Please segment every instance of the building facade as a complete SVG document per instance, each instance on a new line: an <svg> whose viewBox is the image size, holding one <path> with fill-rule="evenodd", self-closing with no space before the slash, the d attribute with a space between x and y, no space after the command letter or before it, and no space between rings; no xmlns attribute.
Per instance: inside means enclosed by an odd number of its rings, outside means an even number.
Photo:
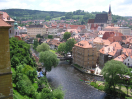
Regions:
<svg viewBox="0 0 132 99"><path fill-rule="evenodd" d="M8 31L11 27L11 25L6 22L2 19L0 19L0 99L13 99L13 93L12 80L11 65L10 60L10 56L9 41L9 36Z"/></svg>
<svg viewBox="0 0 132 99"><path fill-rule="evenodd" d="M37 38L36 37L36 35L39 34L42 36L46 34L47 34L48 30L48 27L45 25L29 25L27 28L27 34L31 37Z"/></svg>
<svg viewBox="0 0 132 99"><path fill-rule="evenodd" d="M81 41L77 43L76 43L73 48L73 63L76 64L77 64L85 69L91 69L91 68L96 66L97 57L96 54L97 50L96 52L96 48L91 45L90 45L88 41Z"/></svg>

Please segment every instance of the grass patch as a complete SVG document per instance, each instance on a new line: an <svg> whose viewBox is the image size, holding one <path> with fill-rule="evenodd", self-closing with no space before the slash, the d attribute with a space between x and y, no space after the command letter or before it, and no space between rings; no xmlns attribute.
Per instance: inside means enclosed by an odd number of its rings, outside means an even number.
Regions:
<svg viewBox="0 0 132 99"><path fill-rule="evenodd" d="M60 18L65 16L63 16L60 17L52 18L52 20L59 20L62 19Z"/></svg>
<svg viewBox="0 0 132 99"><path fill-rule="evenodd" d="M56 50L50 50L51 52L56 53L58 51Z"/></svg>
<svg viewBox="0 0 132 99"><path fill-rule="evenodd" d="M74 64L74 66L80 69L83 68L77 64Z"/></svg>
<svg viewBox="0 0 132 99"><path fill-rule="evenodd" d="M91 82L90 85L93 86L93 87L99 89L97 90L105 91L105 84L102 83L105 83L101 81L97 81L95 84L95 82ZM127 90L125 86L121 86L121 90L119 90L119 86L117 84L116 89L116 93L118 93L118 97L120 95L120 96L125 97L127 96ZM129 87L128 91L128 95L131 96L125 99L132 99L131 90L130 92L130 87ZM113 90L113 89L112 88L112 90ZM119 94L119 93L120 93L121 94Z"/></svg>

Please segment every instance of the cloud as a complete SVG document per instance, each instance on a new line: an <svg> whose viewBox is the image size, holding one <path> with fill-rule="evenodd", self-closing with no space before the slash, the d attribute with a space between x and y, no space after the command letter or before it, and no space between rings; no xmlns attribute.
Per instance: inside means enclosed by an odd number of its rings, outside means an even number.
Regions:
<svg viewBox="0 0 132 99"><path fill-rule="evenodd" d="M107 11L108 13L109 8L109 4L111 4L112 12L113 14L125 16L127 15L128 16L132 15L131 11L132 7L132 1L130 0L80 0L82 1L78 0L0 0L0 9L16 8L27 9L41 10L46 11L63 11L67 12L71 11L80 10L78 9L90 12L97 11Z"/></svg>

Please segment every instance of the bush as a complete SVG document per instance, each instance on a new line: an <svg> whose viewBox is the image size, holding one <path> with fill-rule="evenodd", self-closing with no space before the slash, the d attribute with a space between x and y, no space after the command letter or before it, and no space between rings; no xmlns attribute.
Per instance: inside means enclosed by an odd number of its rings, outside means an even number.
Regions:
<svg viewBox="0 0 132 99"><path fill-rule="evenodd" d="M58 87L57 89L53 90L53 95L55 99L64 99L64 92L62 91L62 87Z"/></svg>
<svg viewBox="0 0 132 99"><path fill-rule="evenodd" d="M93 86L95 85L95 82L91 82L90 85Z"/></svg>
<svg viewBox="0 0 132 99"><path fill-rule="evenodd" d="M29 96L30 97L34 97L35 99L35 89L32 85L31 81L29 79L26 75L23 75L23 79L18 81L16 84L17 89L19 90L20 94Z"/></svg>
<svg viewBox="0 0 132 99"><path fill-rule="evenodd" d="M53 35L48 35L49 40L50 39L53 39Z"/></svg>

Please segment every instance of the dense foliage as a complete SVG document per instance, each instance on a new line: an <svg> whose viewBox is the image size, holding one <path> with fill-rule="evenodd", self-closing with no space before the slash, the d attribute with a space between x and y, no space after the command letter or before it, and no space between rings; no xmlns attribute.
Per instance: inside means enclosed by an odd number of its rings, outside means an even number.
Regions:
<svg viewBox="0 0 132 99"><path fill-rule="evenodd" d="M39 44L38 40L36 39L34 39L33 45L33 49L36 50L36 49Z"/></svg>
<svg viewBox="0 0 132 99"><path fill-rule="evenodd" d="M64 95L64 93L61 89L57 89L52 91L51 90L49 87L46 77L40 78L42 79L37 79L36 64L33 57L31 55L30 50L30 46L24 42L23 41L19 41L15 38L10 38L10 42L11 64L12 75L13 85L13 98L16 99L46 99L44 97L48 97L48 99L63 99ZM53 61L53 57L51 60ZM41 97L42 95L43 97ZM60 98L57 98L58 97Z"/></svg>
<svg viewBox="0 0 132 99"><path fill-rule="evenodd" d="M48 35L49 40L50 39L53 39L53 35Z"/></svg>
<svg viewBox="0 0 132 99"><path fill-rule="evenodd" d="M10 54L11 62L11 66L16 69L16 65L17 66L21 64L23 65L24 64L31 65L29 66L36 67L36 65L35 61L30 52L30 45L29 45L23 41L19 40L19 41L15 38L10 38L9 42L10 44Z"/></svg>
<svg viewBox="0 0 132 99"><path fill-rule="evenodd" d="M60 43L58 47L58 50L57 51L61 54L65 53L65 49L66 43L64 42L65 43Z"/></svg>
<svg viewBox="0 0 132 99"><path fill-rule="evenodd" d="M106 86L110 92L112 88L113 88L115 92L115 88L117 84L120 84L124 82L124 76L128 71L129 73L127 66L125 65L121 62L113 60L110 60L112 61L108 61L107 64L106 62L104 68L102 69L102 73L105 80L107 84L106 85Z"/></svg>
<svg viewBox="0 0 132 99"><path fill-rule="evenodd" d="M65 12L50 11L43 11L35 10L21 9L8 9L4 10L0 10L6 12L12 17L16 16L16 17L18 21L22 20L22 21L26 20L30 20L43 19L48 20L52 18L63 16L65 15Z"/></svg>
<svg viewBox="0 0 132 99"><path fill-rule="evenodd" d="M75 43L76 43L75 39L70 39L66 41L65 49L66 53L70 52L72 56L72 48L73 48Z"/></svg>
<svg viewBox="0 0 132 99"><path fill-rule="evenodd" d="M47 71L51 71L53 65L55 68L57 66L59 61L56 54L55 54L50 51L43 51L45 52L40 52L39 57L40 57L39 61L43 63L44 63L45 71L45 76L46 74Z"/></svg>
<svg viewBox="0 0 132 99"><path fill-rule="evenodd" d="M42 44L37 46L37 48L36 48L38 52L47 51L50 49L49 45L46 43L42 43Z"/></svg>
<svg viewBox="0 0 132 99"><path fill-rule="evenodd" d="M69 32L65 32L63 36L63 39L67 40L67 39L71 37L71 33Z"/></svg>

